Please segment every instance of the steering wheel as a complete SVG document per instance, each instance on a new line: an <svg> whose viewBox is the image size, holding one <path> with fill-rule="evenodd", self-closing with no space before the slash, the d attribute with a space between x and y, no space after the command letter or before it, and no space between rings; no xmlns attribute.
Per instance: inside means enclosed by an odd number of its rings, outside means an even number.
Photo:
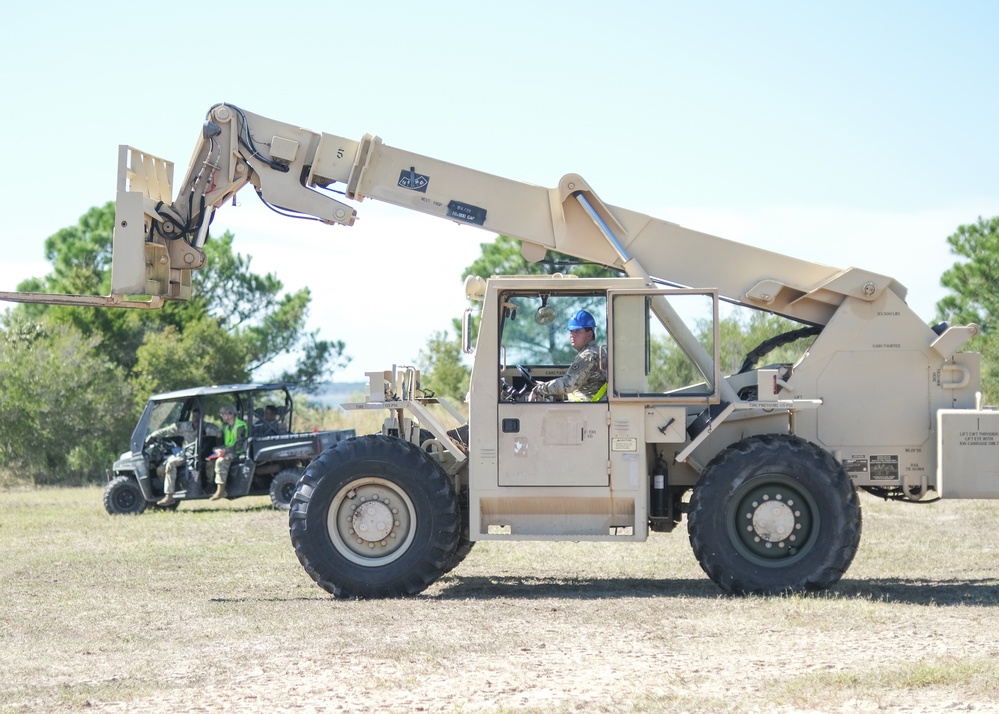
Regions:
<svg viewBox="0 0 999 714"><path fill-rule="evenodd" d="M520 397L524 394L525 390L524 388L519 390L505 380L505 378L500 377L500 396L503 401L514 403L518 401Z"/></svg>
<svg viewBox="0 0 999 714"><path fill-rule="evenodd" d="M515 365L515 367L524 378L528 386L533 389L538 383L531 374L524 366L520 365Z"/></svg>
<svg viewBox="0 0 999 714"><path fill-rule="evenodd" d="M504 379L506 378L500 378L501 397L504 401L511 402L518 402L535 387L538 383L524 366L518 365L514 365L518 372L524 378L525 384L519 390Z"/></svg>
<svg viewBox="0 0 999 714"><path fill-rule="evenodd" d="M176 445L170 438L156 438L147 443L144 447L143 451L147 457L150 465L157 465L164 462L167 458L173 454Z"/></svg>

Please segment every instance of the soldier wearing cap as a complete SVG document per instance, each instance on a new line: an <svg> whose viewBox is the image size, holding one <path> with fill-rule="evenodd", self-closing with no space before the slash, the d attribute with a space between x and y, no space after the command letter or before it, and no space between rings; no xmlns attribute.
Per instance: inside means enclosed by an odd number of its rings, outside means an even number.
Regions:
<svg viewBox="0 0 999 714"><path fill-rule="evenodd" d="M226 484L230 465L243 454L248 436L248 428L246 422L238 417L236 408L229 403L220 407L219 415L223 423L222 433L224 445L215 449L215 476L216 490L209 500L218 500L227 498Z"/></svg>
<svg viewBox="0 0 999 714"><path fill-rule="evenodd" d="M564 376L536 385L529 396L528 401L537 401L543 398L552 398L559 401L590 402L602 401L606 398L607 378L606 371L601 365L599 348L595 341L595 321L592 315L584 310L578 310L570 319L567 326L570 336L570 344L577 350L577 354Z"/></svg>

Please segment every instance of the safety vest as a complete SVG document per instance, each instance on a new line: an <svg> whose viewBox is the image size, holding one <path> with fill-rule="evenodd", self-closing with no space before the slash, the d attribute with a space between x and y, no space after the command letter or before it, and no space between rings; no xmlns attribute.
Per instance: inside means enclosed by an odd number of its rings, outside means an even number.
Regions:
<svg viewBox="0 0 999 714"><path fill-rule="evenodd" d="M239 428L242 427L244 431L244 435L248 434L247 426L246 422L237 417L234 421L232 427L226 424L223 425L224 446L228 448L234 446L238 439ZM241 449L238 453L242 453Z"/></svg>
<svg viewBox="0 0 999 714"><path fill-rule="evenodd" d="M591 399L586 399L584 394L578 391L567 394L566 400L572 402L598 402L603 399L607 391L607 383L604 383Z"/></svg>

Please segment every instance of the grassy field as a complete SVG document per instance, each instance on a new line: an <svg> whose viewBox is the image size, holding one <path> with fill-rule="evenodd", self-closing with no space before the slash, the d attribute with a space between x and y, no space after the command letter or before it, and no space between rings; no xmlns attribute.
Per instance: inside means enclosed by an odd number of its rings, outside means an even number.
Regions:
<svg viewBox="0 0 999 714"><path fill-rule="evenodd" d="M859 553L847 577L832 591L811 597L733 598L722 596L696 565L684 532L654 535L644 544L479 543L465 562L416 599L334 602L309 579L290 549L286 514L271 510L266 498L182 505L177 512L150 512L137 517L108 517L101 504L101 488L0 491L0 712L312 711L593 712L999 711L999 503L888 504L863 496L864 533Z"/></svg>

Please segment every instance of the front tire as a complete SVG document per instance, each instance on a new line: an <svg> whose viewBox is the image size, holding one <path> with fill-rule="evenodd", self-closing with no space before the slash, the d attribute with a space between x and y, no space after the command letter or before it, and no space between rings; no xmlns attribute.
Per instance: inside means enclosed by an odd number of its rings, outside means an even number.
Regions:
<svg viewBox="0 0 999 714"><path fill-rule="evenodd" d="M141 514L145 509L147 504L139 484L132 476L120 475L110 481L106 486L103 499L105 508L110 515L134 515Z"/></svg>
<svg viewBox="0 0 999 714"><path fill-rule="evenodd" d="M454 553L445 565L444 572L448 573L459 565L470 553L476 542L470 539L470 509L468 487L461 489L458 497L460 512L460 528L459 535Z"/></svg>
<svg viewBox="0 0 999 714"><path fill-rule="evenodd" d="M299 560L318 585L338 598L370 598L408 596L421 592L443 574L454 553L458 540L460 523L457 500L451 480L430 456L405 440L379 435L371 435L340 442L323 452L304 472L291 500L290 529L292 542Z"/></svg>
<svg viewBox="0 0 999 714"><path fill-rule="evenodd" d="M842 467L822 448L792 435L772 434L750 437L723 450L707 466L692 494L688 519L688 534L693 551L705 573L723 590L730 593L771 595L819 590L832 586L844 575L856 552L861 534L861 509L856 491Z"/></svg>

